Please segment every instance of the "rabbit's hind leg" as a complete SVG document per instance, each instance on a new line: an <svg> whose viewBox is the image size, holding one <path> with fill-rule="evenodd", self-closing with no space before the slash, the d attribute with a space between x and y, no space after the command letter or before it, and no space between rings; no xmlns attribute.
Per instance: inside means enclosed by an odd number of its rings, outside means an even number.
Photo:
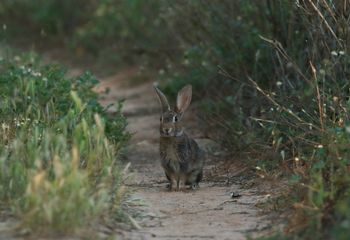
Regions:
<svg viewBox="0 0 350 240"><path fill-rule="evenodd" d="M176 191L179 191L180 189L180 178L179 176L176 180Z"/></svg>
<svg viewBox="0 0 350 240"><path fill-rule="evenodd" d="M171 174L167 172L165 172L166 177L169 182L167 183L166 188L170 191L172 191L173 187L173 179L171 178Z"/></svg>
<svg viewBox="0 0 350 240"><path fill-rule="evenodd" d="M203 171L201 170L197 173L196 180L197 185L199 185L199 183L203 178Z"/></svg>
<svg viewBox="0 0 350 240"><path fill-rule="evenodd" d="M194 190L198 188L199 188L199 182L201 181L202 177L202 171L194 171L189 174L187 179L186 180L185 184L189 186L190 189Z"/></svg>

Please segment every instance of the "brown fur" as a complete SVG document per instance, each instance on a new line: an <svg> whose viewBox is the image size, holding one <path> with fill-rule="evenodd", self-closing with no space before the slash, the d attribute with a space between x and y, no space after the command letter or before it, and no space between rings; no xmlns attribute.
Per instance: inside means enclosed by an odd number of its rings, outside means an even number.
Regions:
<svg viewBox="0 0 350 240"><path fill-rule="evenodd" d="M202 174L204 162L203 155L196 142L185 134L181 120L184 113L190 104L192 93L192 88L190 85L186 85L183 89L179 91L177 98L177 103L174 111L172 111L164 94L156 87L155 88L158 97L162 108L162 114L160 120L160 150L161 164L169 181L171 190L175 181L176 183L176 190L179 190L181 182L194 188L198 186L198 184L202 179Z"/></svg>

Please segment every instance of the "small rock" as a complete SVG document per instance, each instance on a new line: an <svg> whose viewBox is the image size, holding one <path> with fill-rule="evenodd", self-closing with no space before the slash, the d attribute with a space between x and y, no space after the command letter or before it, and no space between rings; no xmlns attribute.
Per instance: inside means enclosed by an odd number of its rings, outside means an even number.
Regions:
<svg viewBox="0 0 350 240"><path fill-rule="evenodd" d="M230 198L236 198L241 197L241 194L236 192L231 192L230 196L232 197Z"/></svg>

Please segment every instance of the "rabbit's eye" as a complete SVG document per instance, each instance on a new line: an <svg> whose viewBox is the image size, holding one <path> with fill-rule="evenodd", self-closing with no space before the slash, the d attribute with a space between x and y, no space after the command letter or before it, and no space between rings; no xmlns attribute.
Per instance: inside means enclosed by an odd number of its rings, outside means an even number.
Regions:
<svg viewBox="0 0 350 240"><path fill-rule="evenodd" d="M161 115L160 119L161 123L163 121L163 117Z"/></svg>
<svg viewBox="0 0 350 240"><path fill-rule="evenodd" d="M175 123L176 122L178 121L178 117L176 116L175 115L173 119Z"/></svg>

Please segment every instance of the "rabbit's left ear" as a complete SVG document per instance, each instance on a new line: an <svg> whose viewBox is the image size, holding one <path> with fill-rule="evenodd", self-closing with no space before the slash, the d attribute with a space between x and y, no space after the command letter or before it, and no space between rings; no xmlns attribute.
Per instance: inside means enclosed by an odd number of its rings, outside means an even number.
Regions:
<svg viewBox="0 0 350 240"><path fill-rule="evenodd" d="M184 87L178 92L176 106L175 110L176 112L181 114L182 115L188 107L191 101L192 93L192 87L191 85L187 85Z"/></svg>

